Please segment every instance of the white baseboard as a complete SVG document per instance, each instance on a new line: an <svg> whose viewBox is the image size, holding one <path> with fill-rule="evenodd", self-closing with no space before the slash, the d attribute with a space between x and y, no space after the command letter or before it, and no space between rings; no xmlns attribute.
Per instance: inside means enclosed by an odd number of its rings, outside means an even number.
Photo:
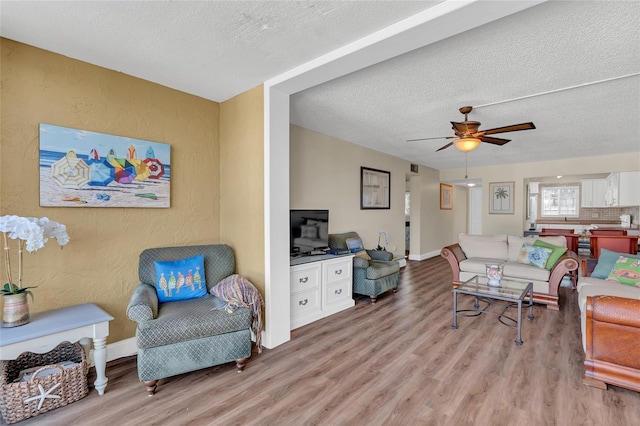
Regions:
<svg viewBox="0 0 640 426"><path fill-rule="evenodd" d="M138 349L135 337L130 338L116 342L107 346L107 361L109 361L129 356L136 355L138 351Z"/></svg>
<svg viewBox="0 0 640 426"><path fill-rule="evenodd" d="M136 355L138 351L137 345L135 337L126 339L107 345L106 349L107 355L106 361L109 362L121 358ZM93 348L90 352L90 358L91 366L95 365L94 364L93 359Z"/></svg>
<svg viewBox="0 0 640 426"><path fill-rule="evenodd" d="M420 261L428 259L440 255L440 250L429 252L418 255L410 254L409 256L409 260L415 260Z"/></svg>

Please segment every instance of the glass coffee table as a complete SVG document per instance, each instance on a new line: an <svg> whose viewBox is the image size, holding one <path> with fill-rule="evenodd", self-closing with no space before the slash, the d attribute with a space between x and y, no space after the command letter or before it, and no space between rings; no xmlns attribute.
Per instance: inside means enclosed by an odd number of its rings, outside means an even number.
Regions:
<svg viewBox="0 0 640 426"><path fill-rule="evenodd" d="M527 294L529 294L529 310L528 319L533 320L533 286L531 282L508 279L502 279L500 287L487 285L488 278L479 274L453 288L453 321L452 328L457 329L457 316L469 317L478 316L485 313L496 315L501 323L517 330L517 337L515 341L517 346L522 346L521 331L522 303ZM474 309L470 310L457 310L457 297L458 293L475 296ZM507 311L517 305L517 317L515 318L506 315ZM483 307L479 307L481 302L485 303ZM490 310L496 306L499 310Z"/></svg>

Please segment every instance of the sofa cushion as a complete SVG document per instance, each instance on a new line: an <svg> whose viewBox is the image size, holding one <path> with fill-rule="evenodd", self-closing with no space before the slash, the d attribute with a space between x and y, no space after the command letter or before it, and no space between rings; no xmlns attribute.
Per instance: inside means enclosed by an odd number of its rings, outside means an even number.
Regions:
<svg viewBox="0 0 640 426"><path fill-rule="evenodd" d="M550 244L560 247L567 247L567 241L565 237L563 236L544 236L540 237L533 237L537 240L543 241Z"/></svg>
<svg viewBox="0 0 640 426"><path fill-rule="evenodd" d="M207 288L204 275L204 255L201 254L196 256L179 260L167 261L154 261L156 272L156 280L155 285L158 296L159 303L204 297L207 293Z"/></svg>
<svg viewBox="0 0 640 426"><path fill-rule="evenodd" d="M523 244L517 262L520 263L538 267L540 268L544 268L550 256L553 252L553 250L548 248L527 244Z"/></svg>
<svg viewBox="0 0 640 426"><path fill-rule="evenodd" d="M624 256L620 256L614 266L608 277L608 281L615 281L622 284L640 287L640 259L629 258Z"/></svg>
<svg viewBox="0 0 640 426"><path fill-rule="evenodd" d="M640 288L636 287L620 285L619 283L591 277L581 277L577 286L579 307L581 312L585 312L586 302L586 297L589 296L604 295L615 296L633 299L640 299Z"/></svg>
<svg viewBox="0 0 640 426"><path fill-rule="evenodd" d="M540 239L538 239L534 242L534 246L538 246L547 248L552 250L552 252L547 260L545 265L545 269L551 270L557 262L567 250L567 248L554 245Z"/></svg>
<svg viewBox="0 0 640 426"><path fill-rule="evenodd" d="M486 275L486 264L504 263L506 261L496 261L496 259L488 258L471 258L463 260L459 264L460 270L466 272L472 272L478 275Z"/></svg>
<svg viewBox="0 0 640 426"><path fill-rule="evenodd" d="M533 283L533 289L534 293L544 294L548 294L549 290L549 286L548 281L535 280L528 278L514 277L508 276L503 274L503 279L510 280L524 281ZM470 279L479 274L477 273L460 271L460 278L459 282L464 282ZM547 270L529 266L527 267L534 269L539 269L543 271ZM623 287L628 287L626 286L620 286Z"/></svg>
<svg viewBox="0 0 640 426"><path fill-rule="evenodd" d="M399 272L399 262L391 262L371 261L368 268L366 270L366 278L374 280L380 278L388 276Z"/></svg>
<svg viewBox="0 0 640 426"><path fill-rule="evenodd" d="M503 276L506 278L512 278L520 280L543 281L548 281L550 276L550 271L546 269L516 262L508 262L504 265L503 272Z"/></svg>
<svg viewBox="0 0 640 426"><path fill-rule="evenodd" d="M495 260L508 260L507 239L507 235L489 235L491 236L474 235L461 233L458 238L460 246L464 252L467 258L491 258L495 264Z"/></svg>
<svg viewBox="0 0 640 426"><path fill-rule="evenodd" d="M620 256L624 256L630 258L640 259L640 255L636 255L621 253L616 252L604 249L601 249L601 253L596 266L590 277L602 279L607 279L617 260Z"/></svg>
<svg viewBox="0 0 640 426"><path fill-rule="evenodd" d="M215 296L206 295L201 298L165 303L161 305L157 319L139 324L136 332L138 348L147 348L172 344L251 328L252 316L250 308L240 308L231 313L218 308L225 303Z"/></svg>
<svg viewBox="0 0 640 426"><path fill-rule="evenodd" d="M566 238L563 236L554 236L538 237L534 236L524 237L508 235L508 245L509 261L517 261L523 244L534 244L537 240L543 241L549 244L560 247L567 247L566 242Z"/></svg>

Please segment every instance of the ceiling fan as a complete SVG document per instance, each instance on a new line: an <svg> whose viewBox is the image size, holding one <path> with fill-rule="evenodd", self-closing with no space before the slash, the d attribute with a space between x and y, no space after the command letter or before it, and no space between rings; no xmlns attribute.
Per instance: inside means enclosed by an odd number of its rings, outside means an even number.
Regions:
<svg viewBox="0 0 640 426"><path fill-rule="evenodd" d="M497 145L503 145L511 141L509 139L505 139L486 136L489 135L517 131L535 129L535 125L531 122L523 123L485 130L479 130L480 122L468 120L468 115L472 110L473 106L466 106L458 109L465 117L464 122L451 122L455 136L451 136L424 138L407 140L407 142L440 139L456 139L435 151L440 151L454 145L460 150L464 152L469 152L476 148L481 142L485 142Z"/></svg>

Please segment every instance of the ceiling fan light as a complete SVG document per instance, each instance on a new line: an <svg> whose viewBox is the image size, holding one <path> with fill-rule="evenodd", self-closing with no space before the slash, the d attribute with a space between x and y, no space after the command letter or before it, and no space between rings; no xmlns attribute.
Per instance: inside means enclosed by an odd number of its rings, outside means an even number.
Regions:
<svg viewBox="0 0 640 426"><path fill-rule="evenodd" d="M481 141L477 138L469 137L464 137L466 138L461 138L454 141L453 143L457 149L463 152L469 152L477 148Z"/></svg>

